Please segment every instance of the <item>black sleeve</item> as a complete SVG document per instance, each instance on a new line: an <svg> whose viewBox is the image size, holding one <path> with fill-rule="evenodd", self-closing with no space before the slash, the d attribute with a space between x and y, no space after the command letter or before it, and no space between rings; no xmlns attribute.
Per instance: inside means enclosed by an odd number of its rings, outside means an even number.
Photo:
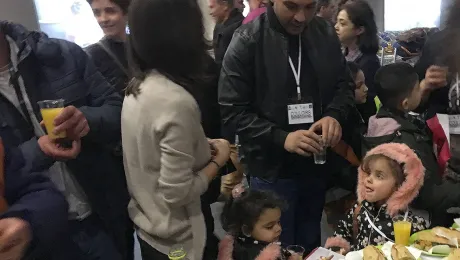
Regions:
<svg viewBox="0 0 460 260"><path fill-rule="evenodd" d="M334 62L340 63L340 66L337 75L333 75L338 78L337 79L335 86L334 96L331 103L328 106L323 116L325 117L328 116L335 118L341 125L344 125L348 118L349 113L355 108L355 103L354 94L355 84L351 76L351 74L341 50L341 46L336 34L329 40L334 41L332 47L330 51L336 53L337 60L334 59Z"/></svg>
<svg viewBox="0 0 460 260"><path fill-rule="evenodd" d="M442 49L438 46L438 41L442 34L439 33L432 36L432 38L427 41L422 51L419 61L414 65L420 80L425 79L425 75L428 68L432 65L435 65L441 61L439 61ZM428 111L427 119L433 116L437 113L446 113L449 106L449 100L448 95L449 89L447 86L436 90L431 93L428 99L417 108L416 112L421 113Z"/></svg>
<svg viewBox="0 0 460 260"><path fill-rule="evenodd" d="M230 44L222 64L222 69L219 82L219 101L223 123L225 127L235 128L236 132L248 138L261 138L268 142L271 142L283 147L288 132L282 130L273 123L266 119L260 117L251 105L254 93L254 44L250 44L250 37L242 32L237 30Z"/></svg>

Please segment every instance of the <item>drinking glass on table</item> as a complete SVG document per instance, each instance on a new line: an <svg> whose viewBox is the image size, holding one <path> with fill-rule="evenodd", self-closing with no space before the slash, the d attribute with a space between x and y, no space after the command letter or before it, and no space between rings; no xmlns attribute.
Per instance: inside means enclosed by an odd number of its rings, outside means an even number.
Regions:
<svg viewBox="0 0 460 260"><path fill-rule="evenodd" d="M315 164L319 164L321 165L326 163L326 159L327 153L326 154L327 148L324 144L324 140L323 142L322 140L320 145L322 146L323 150L318 153L313 154L314 158L314 160ZM320 136L321 138L323 137L321 136Z"/></svg>
<svg viewBox="0 0 460 260"><path fill-rule="evenodd" d="M37 102L40 108L41 113L45 126L48 136L52 139L61 139L66 138L66 134L65 132L61 132L57 134L53 133L55 127L54 123L54 119L61 113L64 108L64 99L58 99L56 100L45 100Z"/></svg>
<svg viewBox="0 0 460 260"><path fill-rule="evenodd" d="M293 256L297 256L299 257L294 259L302 260L303 258L304 252L305 254L305 250L302 246L296 245L290 245L292 246L288 246L287 249L291 254Z"/></svg>
<svg viewBox="0 0 460 260"><path fill-rule="evenodd" d="M394 235L395 239L395 243L401 245L408 246L411 233L412 218L407 216L399 215L393 218Z"/></svg>

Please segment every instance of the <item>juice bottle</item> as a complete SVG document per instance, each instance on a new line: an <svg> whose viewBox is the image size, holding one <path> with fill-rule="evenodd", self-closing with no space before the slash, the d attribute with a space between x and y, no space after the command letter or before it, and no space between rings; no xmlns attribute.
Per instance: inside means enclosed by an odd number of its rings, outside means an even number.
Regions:
<svg viewBox="0 0 460 260"><path fill-rule="evenodd" d="M54 128L55 128L54 123L54 119L60 114L63 109L64 108L42 108L41 111L42 116L47 132L47 133L51 139L59 139L67 137L65 132L61 132L57 135L53 134Z"/></svg>

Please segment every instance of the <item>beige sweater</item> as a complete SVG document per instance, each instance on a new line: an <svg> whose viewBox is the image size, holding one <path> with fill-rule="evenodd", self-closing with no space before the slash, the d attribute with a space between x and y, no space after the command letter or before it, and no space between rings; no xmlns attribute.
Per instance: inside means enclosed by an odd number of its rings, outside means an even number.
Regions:
<svg viewBox="0 0 460 260"><path fill-rule="evenodd" d="M176 244L181 244L185 246L188 252L188 258L192 260L201 260L206 238L206 231L200 203L200 197L207 189L209 183L207 177L199 171L206 166L211 158L209 145L202 129L199 108L194 98L183 88L157 72L151 72L140 86L141 93L136 97L132 95L125 98L122 113L122 133L124 160L127 182L131 197L128 208L130 216L137 227L138 235L145 241L160 252L167 254L170 248Z"/></svg>

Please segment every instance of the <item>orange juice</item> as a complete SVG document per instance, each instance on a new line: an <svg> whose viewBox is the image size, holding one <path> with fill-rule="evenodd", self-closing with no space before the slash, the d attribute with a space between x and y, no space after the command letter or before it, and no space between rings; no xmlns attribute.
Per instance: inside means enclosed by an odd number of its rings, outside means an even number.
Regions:
<svg viewBox="0 0 460 260"><path fill-rule="evenodd" d="M393 223L394 229L395 243L398 244L408 246L411 230L411 222L402 220L403 221L397 221Z"/></svg>
<svg viewBox="0 0 460 260"><path fill-rule="evenodd" d="M42 107L41 112L46 129L48 134L51 139L56 139L65 138L67 133L63 132L62 132L57 135L53 134L54 129L55 127L54 123L54 119L60 114L63 109L64 108L43 108Z"/></svg>

